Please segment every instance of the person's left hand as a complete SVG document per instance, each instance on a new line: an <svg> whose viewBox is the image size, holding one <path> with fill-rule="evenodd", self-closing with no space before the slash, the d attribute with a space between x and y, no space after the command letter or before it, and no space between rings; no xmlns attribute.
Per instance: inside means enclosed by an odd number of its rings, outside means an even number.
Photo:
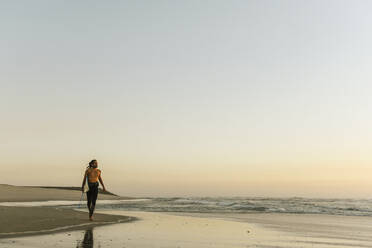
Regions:
<svg viewBox="0 0 372 248"><path fill-rule="evenodd" d="M106 188L104 186L103 188L103 192L106 192Z"/></svg>

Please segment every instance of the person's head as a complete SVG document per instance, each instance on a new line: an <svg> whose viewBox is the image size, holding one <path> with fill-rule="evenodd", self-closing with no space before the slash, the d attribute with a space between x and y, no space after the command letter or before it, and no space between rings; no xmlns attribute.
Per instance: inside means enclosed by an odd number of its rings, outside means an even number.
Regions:
<svg viewBox="0 0 372 248"><path fill-rule="evenodd" d="M97 168L98 165L97 160L93 159L95 160L91 160L89 163L89 167L93 168Z"/></svg>

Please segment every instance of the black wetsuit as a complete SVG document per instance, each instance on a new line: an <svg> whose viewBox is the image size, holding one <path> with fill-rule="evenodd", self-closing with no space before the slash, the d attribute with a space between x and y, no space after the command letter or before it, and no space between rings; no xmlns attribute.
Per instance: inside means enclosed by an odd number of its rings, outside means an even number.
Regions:
<svg viewBox="0 0 372 248"><path fill-rule="evenodd" d="M89 182L88 181L89 190L90 191L86 192L87 198L87 204L89 211L89 215L92 216L94 211L98 194L98 188L99 184L98 181L93 183Z"/></svg>

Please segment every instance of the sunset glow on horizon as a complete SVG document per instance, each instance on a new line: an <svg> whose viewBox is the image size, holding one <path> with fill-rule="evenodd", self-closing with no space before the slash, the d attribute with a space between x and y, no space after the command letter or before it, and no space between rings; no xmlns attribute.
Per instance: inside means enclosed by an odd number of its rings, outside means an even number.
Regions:
<svg viewBox="0 0 372 248"><path fill-rule="evenodd" d="M55 2L36 0L4 3L0 11L0 25L4 39L0 39L0 74L1 81L0 101L2 130L0 183L19 185L43 185L80 186L84 170L91 159L97 159L108 191L127 196L240 196L372 198L372 97L372 65L371 2L351 1L159 1L84 2ZM25 173L24 167L32 168L32 173Z"/></svg>

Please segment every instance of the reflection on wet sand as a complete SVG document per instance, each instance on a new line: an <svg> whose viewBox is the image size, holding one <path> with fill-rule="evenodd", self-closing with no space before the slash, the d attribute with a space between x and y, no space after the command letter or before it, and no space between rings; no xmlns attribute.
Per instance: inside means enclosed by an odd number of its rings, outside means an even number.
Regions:
<svg viewBox="0 0 372 248"><path fill-rule="evenodd" d="M93 248L94 241L93 240L93 228L89 228L91 229L87 229L85 232L83 240L78 241L77 248Z"/></svg>

